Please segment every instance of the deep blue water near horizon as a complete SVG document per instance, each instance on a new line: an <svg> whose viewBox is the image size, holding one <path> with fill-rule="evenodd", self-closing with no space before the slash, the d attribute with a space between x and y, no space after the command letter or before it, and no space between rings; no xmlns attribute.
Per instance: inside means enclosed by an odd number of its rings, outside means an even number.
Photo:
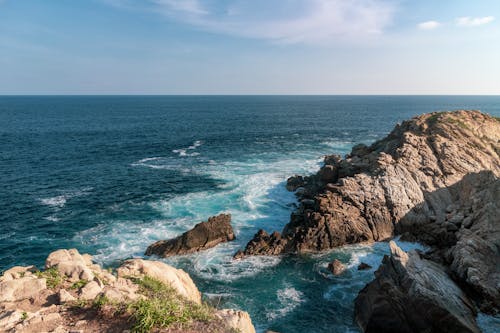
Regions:
<svg viewBox="0 0 500 333"><path fill-rule="evenodd" d="M281 332L359 332L352 320L353 300L360 289L373 278L373 272L388 249L387 244L347 246L324 254L284 257L256 257L234 262L230 259L261 227L267 231L280 230L287 222L297 200L284 187L285 179L294 174L308 174L318 170L323 155L333 153L346 154L355 143L370 143L386 135L396 123L421 113L441 110L478 109L500 117L500 96L65 96L0 96L0 266L0 270L16 265L35 264L42 268L47 254L56 249L75 247L81 252L89 252L102 265L115 265L125 258L140 257L151 242L175 236L213 215L223 212L231 212L237 240L202 253L165 260L189 272L207 299L224 307L236 307L249 311L258 330L272 329ZM350 267L345 275L334 277L326 273L326 264L337 257ZM498 320L482 317L486 330L495 331ZM356 271L360 259L375 267L367 271ZM419 245L399 242L406 250Z"/></svg>

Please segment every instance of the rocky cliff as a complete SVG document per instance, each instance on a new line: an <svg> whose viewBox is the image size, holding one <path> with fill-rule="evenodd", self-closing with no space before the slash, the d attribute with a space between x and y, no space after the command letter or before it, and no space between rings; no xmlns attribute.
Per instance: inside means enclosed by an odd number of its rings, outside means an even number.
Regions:
<svg viewBox="0 0 500 333"><path fill-rule="evenodd" d="M382 264L375 274L377 278L367 285L359 294L355 303L355 319L364 332L410 333L427 332L443 332L456 333L460 332L479 333L480 331L475 322L475 309L472 302L449 276L445 272L444 267L429 260L424 259L415 251L405 253L392 240L390 243L391 255L384 257Z"/></svg>
<svg viewBox="0 0 500 333"><path fill-rule="evenodd" d="M454 284L459 291L457 298L464 300L459 312L445 315L453 322L455 314L463 320L461 331L477 332L472 316L476 308L488 313L498 313L500 306L500 134L500 120L477 111L457 111L425 114L404 122L396 127L387 137L369 146L357 145L344 160L337 156L326 156L325 164L316 175L305 177L298 176L290 178L286 187L296 191L301 203L282 232L269 234L261 230L236 257L317 251L352 243L386 240L400 233L405 240L418 241L430 245L431 250L421 256L410 254L403 269L397 269L395 262L401 262L399 257L386 258L375 280L358 296L356 316L361 327L368 332L379 332L386 316L379 308L401 311L395 321L400 320L402 332L419 332L411 322L420 322L432 331L444 331L432 327L434 321L425 313L429 304L433 304L437 314L445 316L439 309L447 307L445 298L448 294L439 290L429 291L436 298L419 300L416 294L407 299L395 297L398 293L402 295L420 286L426 288L433 283ZM395 294L388 295L386 291L392 286ZM417 268L428 269L429 274ZM434 281L434 272L440 281Z"/></svg>
<svg viewBox="0 0 500 333"><path fill-rule="evenodd" d="M256 333L247 312L229 309L216 309L201 302L201 294L187 273L161 262L138 259L126 260L117 270L105 269L93 263L90 255L78 253L76 249L55 251L48 256L44 270L39 271L34 267L14 267L4 272L0 279L0 332L56 332L60 333L73 332L145 332L154 331L183 333L188 332L206 332L229 333L237 331L244 333Z"/></svg>
<svg viewBox="0 0 500 333"><path fill-rule="evenodd" d="M396 234L421 230L432 225L446 225L448 213L457 193L447 189L468 174L488 170L495 176L500 175L500 120L477 111L455 111L421 115L396 126L387 137L369 146L357 145L344 160L337 156L326 156L324 165L317 174L309 177L295 177L289 180L287 188L297 191L301 204L281 233L276 232L270 235L260 230L239 256L248 255L290 253L319 251L351 243L386 240ZM443 238L454 236L443 234ZM455 229L450 224L447 229Z"/></svg>

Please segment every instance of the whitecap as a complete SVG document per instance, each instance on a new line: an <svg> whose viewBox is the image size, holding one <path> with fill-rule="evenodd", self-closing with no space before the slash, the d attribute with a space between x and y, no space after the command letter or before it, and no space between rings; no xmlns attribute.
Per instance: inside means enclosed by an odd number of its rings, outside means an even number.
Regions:
<svg viewBox="0 0 500 333"><path fill-rule="evenodd" d="M286 288L278 290L276 294L281 307L277 309L271 310L266 314L267 320L274 320L283 317L288 313L292 311L299 305L304 301L304 297L303 293L292 287L286 287Z"/></svg>
<svg viewBox="0 0 500 333"><path fill-rule="evenodd" d="M39 200L42 204L53 207L54 208L59 209L63 208L68 200L72 198L84 195L86 195L94 188L90 187L86 187L78 190L68 191L63 191L63 194L52 197L46 198L40 198Z"/></svg>
<svg viewBox="0 0 500 333"><path fill-rule="evenodd" d="M185 148L181 148L172 150L172 152L177 154L181 157L191 157L200 155L200 153L199 152L195 152L189 153L186 151L190 150L192 150L191 151L196 149L204 143L198 139L197 141L193 142L193 144Z"/></svg>

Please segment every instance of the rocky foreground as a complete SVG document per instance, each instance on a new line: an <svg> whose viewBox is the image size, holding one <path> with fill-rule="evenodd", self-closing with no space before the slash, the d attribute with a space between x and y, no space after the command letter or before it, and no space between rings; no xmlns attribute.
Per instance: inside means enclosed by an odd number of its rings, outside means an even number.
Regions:
<svg viewBox="0 0 500 333"><path fill-rule="evenodd" d="M325 164L316 175L307 177L295 176L288 180L287 189L295 191L301 203L282 232L267 233L261 229L243 250L236 254L235 259L250 255L270 255L321 251L346 244L387 240L398 234L407 240L419 241L432 247L427 254L405 253L391 245L392 255L385 258L376 275L376 279L361 292L356 302L356 320L364 332L479 332L474 318L478 308L482 311L494 314L500 310L500 170L500 120L477 111L454 111L421 115L396 126L387 137L369 146L357 145L345 159L334 155L325 157Z"/></svg>
<svg viewBox="0 0 500 333"><path fill-rule="evenodd" d="M24 267L17 266L6 271L0 278L0 332L148 332L184 332L256 333L247 312L228 309L219 310L201 302L201 294L187 273L161 262L138 259L127 260L116 270L104 269L92 262L92 257L86 254L80 255L76 249L55 251L48 256L45 266L45 270L41 271L32 266Z"/></svg>

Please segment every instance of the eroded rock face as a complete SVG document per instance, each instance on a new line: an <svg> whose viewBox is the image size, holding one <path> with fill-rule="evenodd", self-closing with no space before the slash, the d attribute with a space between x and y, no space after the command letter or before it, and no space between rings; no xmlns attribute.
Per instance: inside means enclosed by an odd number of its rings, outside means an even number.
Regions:
<svg viewBox="0 0 500 333"><path fill-rule="evenodd" d="M308 201L302 203L280 235L269 239L268 243L256 247L254 243L262 243L262 237L253 239L244 251L244 255L319 251L351 243L386 240L396 234L418 229L423 225L429 226L431 222L446 223L446 208L455 201L456 193L446 190L468 174L489 170L497 177L500 173L500 121L477 111L456 111L444 113L432 113L416 117L399 125L384 139L376 142L369 147L361 145L354 147L352 153L343 160L331 158L315 176L302 178L307 180L304 192ZM449 223L446 230L451 233L457 231L456 224ZM450 235L451 244L455 241ZM280 243L275 242L280 237Z"/></svg>
<svg viewBox="0 0 500 333"><path fill-rule="evenodd" d="M177 269L162 262L137 259L132 259L126 261L122 266L117 269L118 277L128 277L132 276L139 277L145 275L156 279L176 289L179 294L196 303L201 305L201 294L189 275L181 269Z"/></svg>
<svg viewBox="0 0 500 333"><path fill-rule="evenodd" d="M355 301L355 320L364 332L368 333L373 332L415 333L420 332L469 332L479 333L480 331L475 322L475 313L474 306L468 298L445 272L443 267L431 261L424 259L415 251L405 253L392 240L390 243L391 255L384 257L382 264L376 272L376 278L361 291Z"/></svg>
<svg viewBox="0 0 500 333"><path fill-rule="evenodd" d="M168 240L162 240L154 243L148 247L145 254L150 255L154 254L163 257L193 253L211 248L223 242L231 241L235 239L235 236L231 224L231 214L220 214L220 215L209 218L208 221L199 223L195 227L176 238Z"/></svg>

